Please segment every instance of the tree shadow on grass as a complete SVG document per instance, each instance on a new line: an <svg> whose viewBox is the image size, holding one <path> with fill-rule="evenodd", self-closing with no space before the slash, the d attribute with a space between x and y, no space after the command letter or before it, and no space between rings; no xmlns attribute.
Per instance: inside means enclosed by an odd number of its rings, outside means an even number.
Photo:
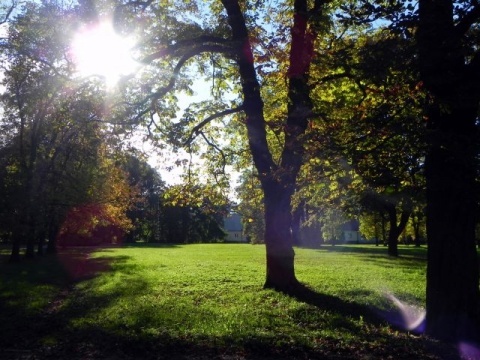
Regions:
<svg viewBox="0 0 480 360"><path fill-rule="evenodd" d="M425 314L420 310L402 303L392 295L386 294L387 299L394 305L391 309L387 310L352 302L346 301L335 296L320 293L301 284L296 290L285 294L300 301L313 306L321 310L335 314L333 318L335 322L334 326L339 332L359 334L366 344L374 338L376 342L387 344L383 347L379 343L377 347L371 349L373 358L383 358L393 356L398 359L421 358L421 354L415 352L422 347L426 352L439 358L451 360L461 359L455 344L445 344L423 336L425 321ZM341 357L356 358L353 353L344 353ZM360 292L353 297L369 296L369 293ZM390 328L389 332L379 332L383 328ZM363 333L367 327L369 333ZM365 329L364 324L369 324Z"/></svg>
<svg viewBox="0 0 480 360"><path fill-rule="evenodd" d="M92 278L100 274L108 271L112 271L111 265L114 259L117 262L126 260L130 257L125 256L103 257L92 257L93 253L99 250L103 252L110 250L104 248L90 247L72 247L68 248L64 248L59 251L57 255L58 260L61 264L71 283L74 283Z"/></svg>
<svg viewBox="0 0 480 360"><path fill-rule="evenodd" d="M34 358L39 346L38 341L43 338L50 337L54 334L65 330L68 326L69 319L61 316L66 300L71 297L75 285L82 281L112 270L111 263L114 259L117 262L126 261L128 257L94 257L90 256L99 248L89 248L85 247L62 249L59 253L16 264L1 264L0 271L0 359ZM105 302L109 299L98 299L99 303Z"/></svg>
<svg viewBox="0 0 480 360"><path fill-rule="evenodd" d="M375 255L384 255L388 257L387 247L383 246L367 245L354 245L356 244L346 245L343 244L334 246L330 245L323 245L317 250L321 251L325 251L341 253L343 252L348 253L355 253ZM426 259L426 249L422 247L418 248L411 246L399 246L398 250L399 252L399 257L401 258L405 256L410 257L421 259Z"/></svg>
<svg viewBox="0 0 480 360"><path fill-rule="evenodd" d="M122 247L133 248L180 248L185 246L189 244L163 243L149 243L137 242L135 243L126 243L122 245Z"/></svg>
<svg viewBox="0 0 480 360"><path fill-rule="evenodd" d="M372 309L359 304L347 302L333 296L321 294L307 288L293 296L298 300L334 314L328 327L346 335L345 339L368 328L369 332L362 333L352 344L344 343L339 344L339 337L319 336L315 347L302 339L302 328L316 326L305 313L305 307L288 311L291 321L298 322L298 334L284 333L279 329L267 334L262 332L250 334L242 338L233 335L209 336L186 331L185 335L173 334L154 325L156 333L149 333L122 318L126 314L118 314L118 322L114 324L97 321L102 311L121 298L126 304L142 300L138 296L150 284L139 275L120 282L100 291L98 285L103 285L102 278L81 283L82 288L66 287L41 314L28 315L22 312L22 307L11 305L1 309L0 316L0 342L0 358L5 359L177 359L222 359L226 360L257 359L381 359L392 357L397 359L426 358L425 354L431 355L429 348L420 354L416 352L419 348L431 346L428 341L378 330L386 322ZM118 269L125 274L133 265L127 262L128 256L91 257L94 249L71 249L71 251L58 255L58 268L63 269L70 284L74 285L103 273ZM132 315L140 324L149 325L151 319L140 310ZM454 353L442 350L438 359L457 359ZM361 316L371 327L360 326L357 321ZM115 261L114 267L110 261Z"/></svg>

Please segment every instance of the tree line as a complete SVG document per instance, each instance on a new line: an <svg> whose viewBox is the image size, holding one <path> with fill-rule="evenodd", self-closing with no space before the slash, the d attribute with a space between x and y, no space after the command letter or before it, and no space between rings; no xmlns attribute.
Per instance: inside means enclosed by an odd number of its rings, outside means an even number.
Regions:
<svg viewBox="0 0 480 360"><path fill-rule="evenodd" d="M12 245L11 262L20 261L21 247L26 247L25 254L28 259L45 252L55 253L57 246L112 244L140 240L150 242L178 242L223 241L222 221L225 210L220 205L216 207L194 203L189 199L176 205L182 191L165 185L157 171L148 164L146 159L138 150L125 147L106 121L104 110L105 95L98 83L74 78L72 63L61 61L68 52L68 37L63 36L68 22L76 18L76 14L52 4L40 5L29 2L9 25L8 37L2 40L2 69L3 81L0 160L0 231L1 241ZM208 196L205 191L199 198L208 203Z"/></svg>

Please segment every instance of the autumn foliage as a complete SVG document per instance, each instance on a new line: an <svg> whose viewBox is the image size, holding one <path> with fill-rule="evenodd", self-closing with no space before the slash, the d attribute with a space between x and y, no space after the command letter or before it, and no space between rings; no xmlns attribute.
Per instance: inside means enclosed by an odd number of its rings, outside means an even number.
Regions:
<svg viewBox="0 0 480 360"><path fill-rule="evenodd" d="M57 244L60 246L93 246L107 244L120 244L125 234L129 229L131 225L129 220L124 214L118 214L114 206L106 204L97 204L93 203L72 208L68 213L58 235Z"/></svg>

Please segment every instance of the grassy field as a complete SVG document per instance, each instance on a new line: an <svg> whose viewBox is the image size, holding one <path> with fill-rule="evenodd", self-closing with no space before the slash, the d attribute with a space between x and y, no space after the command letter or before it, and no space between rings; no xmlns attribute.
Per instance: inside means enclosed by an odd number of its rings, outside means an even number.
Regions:
<svg viewBox="0 0 480 360"><path fill-rule="evenodd" d="M265 248L259 245L231 244L160 245L139 245L119 248L97 249L68 249L57 255L17 264L0 263L0 359L53 359L58 358L81 359L376 359L458 359L455 348L415 334L410 330L420 323L425 296L425 249L400 247L400 258L389 258L384 247L353 245L296 250L296 270L298 278L312 290L296 298L262 288L265 271ZM0 256L0 262L6 258L5 250Z"/></svg>

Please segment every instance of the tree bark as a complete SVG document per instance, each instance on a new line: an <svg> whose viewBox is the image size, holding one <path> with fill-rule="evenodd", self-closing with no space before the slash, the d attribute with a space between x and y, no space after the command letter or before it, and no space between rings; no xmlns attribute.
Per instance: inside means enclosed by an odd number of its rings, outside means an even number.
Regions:
<svg viewBox="0 0 480 360"><path fill-rule="evenodd" d="M427 332L434 337L455 340L462 340L466 338L478 336L480 315L479 310L480 303L478 263L475 245L475 216L476 212L475 189L475 140L473 136L475 130L472 125L470 133L441 127L436 128L426 162L427 194L427 224L428 246L427 289ZM447 115L449 123L456 124L469 118L473 120L473 116L456 112ZM439 119L442 115L431 116L431 121L445 123L447 119Z"/></svg>
<svg viewBox="0 0 480 360"><path fill-rule="evenodd" d="M292 221L291 208L291 197L292 193L284 190L278 189L273 185L266 187L264 193L265 215L265 230L266 258L266 279L264 287L287 292L293 292L298 288L299 284L295 276L294 265L294 260L293 239L291 233L291 225Z"/></svg>
<svg viewBox="0 0 480 360"><path fill-rule="evenodd" d="M298 205L296 209L293 210L292 215L292 221L291 230L292 238L292 242L294 246L301 246L302 244L302 238L301 229L302 217L304 216L305 206L305 202L303 199Z"/></svg>
<svg viewBox="0 0 480 360"><path fill-rule="evenodd" d="M60 217L59 212L60 212L59 208L52 205L49 211L48 218L48 223L47 232L48 239L46 253L49 254L57 254L57 246L56 241L61 224L60 223Z"/></svg>
<svg viewBox="0 0 480 360"><path fill-rule="evenodd" d="M426 160L428 256L426 306L426 330L429 335L442 339L460 341L478 340L480 320L479 270L475 242L475 215L477 210L475 193L476 157L478 151L476 123L480 98L480 78L479 53L469 60L464 57L469 52L463 48L465 31L454 24L454 8L452 0L419 0L419 29L417 35L420 58L420 69L422 78L431 95L427 117L429 144Z"/></svg>

